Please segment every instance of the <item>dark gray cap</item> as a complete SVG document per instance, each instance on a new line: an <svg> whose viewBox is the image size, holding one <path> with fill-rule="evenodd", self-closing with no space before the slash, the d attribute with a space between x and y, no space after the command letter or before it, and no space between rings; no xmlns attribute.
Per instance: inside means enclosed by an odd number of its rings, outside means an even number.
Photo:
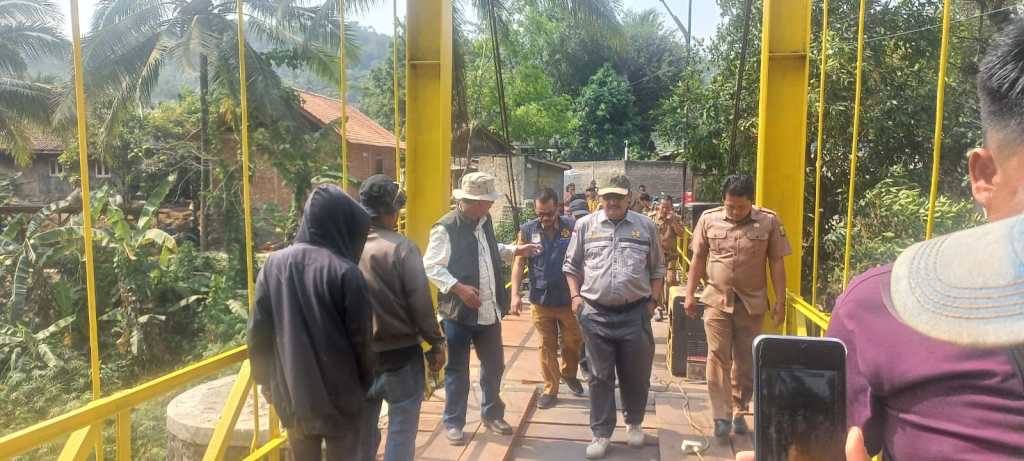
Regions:
<svg viewBox="0 0 1024 461"><path fill-rule="evenodd" d="M578 219L580 217L589 214L589 208L586 200L582 199L577 199L570 202L569 207L570 212L574 218Z"/></svg>
<svg viewBox="0 0 1024 461"><path fill-rule="evenodd" d="M369 214L372 217L394 213L399 211L405 204L406 198L404 193L396 181L392 177L380 174L369 177L363 181L359 191L360 202L363 207Z"/></svg>

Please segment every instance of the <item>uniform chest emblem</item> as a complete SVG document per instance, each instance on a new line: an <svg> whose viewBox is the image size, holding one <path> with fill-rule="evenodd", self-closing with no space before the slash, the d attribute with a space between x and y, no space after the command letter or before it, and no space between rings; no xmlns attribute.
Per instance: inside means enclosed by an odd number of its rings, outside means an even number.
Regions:
<svg viewBox="0 0 1024 461"><path fill-rule="evenodd" d="M570 236L570 230L568 229L562 229L561 232L561 236L563 239L571 237Z"/></svg>
<svg viewBox="0 0 1024 461"><path fill-rule="evenodd" d="M633 230L631 234L632 237L635 238L640 238L641 236L641 232L638 230Z"/></svg>

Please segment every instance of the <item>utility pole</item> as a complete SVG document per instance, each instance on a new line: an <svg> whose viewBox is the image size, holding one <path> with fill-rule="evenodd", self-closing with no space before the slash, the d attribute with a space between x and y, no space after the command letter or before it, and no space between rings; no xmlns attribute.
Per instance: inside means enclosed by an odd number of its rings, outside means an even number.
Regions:
<svg viewBox="0 0 1024 461"><path fill-rule="evenodd" d="M687 44L687 48L689 51L690 37L690 28L683 25L681 21L671 10L665 0L660 0L662 4L681 32L683 34ZM690 10L692 14L692 0L690 0ZM688 20L689 23L689 17Z"/></svg>

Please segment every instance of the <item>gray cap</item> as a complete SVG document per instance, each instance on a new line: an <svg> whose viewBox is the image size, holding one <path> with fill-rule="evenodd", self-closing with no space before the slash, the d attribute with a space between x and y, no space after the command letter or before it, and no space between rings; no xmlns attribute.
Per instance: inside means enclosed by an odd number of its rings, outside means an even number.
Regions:
<svg viewBox="0 0 1024 461"><path fill-rule="evenodd" d="M628 195L631 187L629 179L623 175L616 175L611 178L599 188L598 193L599 197L608 194L616 194L625 196Z"/></svg>
<svg viewBox="0 0 1024 461"><path fill-rule="evenodd" d="M904 323L923 334L948 342L975 347L1001 347L1024 344L1024 214L916 244L905 250L896 260L891 274L888 307Z"/></svg>
<svg viewBox="0 0 1024 461"><path fill-rule="evenodd" d="M581 199L577 199L570 202L569 209L574 219L577 219L588 214L589 214L589 208L586 200Z"/></svg>

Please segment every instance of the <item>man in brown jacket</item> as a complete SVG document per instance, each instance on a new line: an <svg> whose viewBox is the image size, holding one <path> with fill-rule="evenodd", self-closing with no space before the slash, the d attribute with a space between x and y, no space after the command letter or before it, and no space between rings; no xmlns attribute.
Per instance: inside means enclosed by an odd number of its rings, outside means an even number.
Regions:
<svg viewBox="0 0 1024 461"><path fill-rule="evenodd" d="M373 332L371 346L379 355L373 384L368 394L369 401L366 422L370 437L362 459L373 460L380 442L378 423L382 400L387 400L389 408L388 434L384 457L386 461L413 460L421 402L424 394L424 356L420 343L425 341L432 346L426 355L432 371L439 371L445 362L445 341L437 322L421 255L414 243L395 231L400 209L404 206L405 196L393 178L377 174L365 180L360 190L360 201L371 217L371 228L359 265L367 284L367 296L373 312Z"/></svg>

